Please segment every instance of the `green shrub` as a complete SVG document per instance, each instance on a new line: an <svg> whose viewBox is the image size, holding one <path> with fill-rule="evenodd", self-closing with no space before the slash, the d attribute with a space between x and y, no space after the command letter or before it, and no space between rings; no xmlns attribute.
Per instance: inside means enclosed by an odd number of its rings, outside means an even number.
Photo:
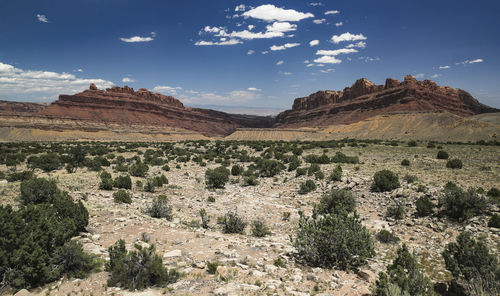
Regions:
<svg viewBox="0 0 500 296"><path fill-rule="evenodd" d="M399 238L392 232L385 229L383 229L378 232L377 232L376 236L377 240L378 240L383 243L395 243L399 241Z"/></svg>
<svg viewBox="0 0 500 296"><path fill-rule="evenodd" d="M434 210L434 205L430 198L427 195L419 197L416 201L416 205L417 215L421 217L423 217L428 216L432 214Z"/></svg>
<svg viewBox="0 0 500 296"><path fill-rule="evenodd" d="M251 175L243 178L243 186L255 186L259 184L259 181L258 181L256 176L255 175Z"/></svg>
<svg viewBox="0 0 500 296"><path fill-rule="evenodd" d="M372 191L379 192L381 192L390 191L400 187L398 176L389 170L383 170L376 172L374 175L374 179L373 183L371 187Z"/></svg>
<svg viewBox="0 0 500 296"><path fill-rule="evenodd" d="M313 191L317 189L317 187L313 180L306 180L305 182L301 183L299 190L299 194L306 194Z"/></svg>
<svg viewBox="0 0 500 296"><path fill-rule="evenodd" d="M407 147L416 147L417 146L417 142L413 140L412 141L408 141L407 145L409 146Z"/></svg>
<svg viewBox="0 0 500 296"><path fill-rule="evenodd" d="M493 187L487 192L487 196L492 197L500 197L500 190L498 188L494 187Z"/></svg>
<svg viewBox="0 0 500 296"><path fill-rule="evenodd" d="M482 213L488 206L487 200L483 196L479 194L477 190L472 188L466 191L451 183L448 183L445 187L443 194L440 200L440 203L443 208L444 213L451 218L460 221L467 220Z"/></svg>
<svg viewBox="0 0 500 296"><path fill-rule="evenodd" d="M302 176L307 174L307 169L303 168L300 168L300 167L296 169L296 177Z"/></svg>
<svg viewBox="0 0 500 296"><path fill-rule="evenodd" d="M124 175L117 177L114 181L113 186L117 188L126 189L132 189L132 181L129 175Z"/></svg>
<svg viewBox="0 0 500 296"><path fill-rule="evenodd" d="M310 217L305 217L302 213L299 222L299 226L293 243L297 251L300 258L306 263L313 266L328 267L335 267L343 270L355 268L366 263L366 259L375 255L373 242L369 232L362 224L357 214L353 214L349 215L345 213L339 214L331 214L314 218Z"/></svg>
<svg viewBox="0 0 500 296"><path fill-rule="evenodd" d="M155 191L155 181L152 179L147 179L145 184L143 188L144 190L144 191L152 193L156 192Z"/></svg>
<svg viewBox="0 0 500 296"><path fill-rule="evenodd" d="M119 190L113 194L113 196L114 202L119 203L126 203L130 204L132 201L131 195L126 191L121 189Z"/></svg>
<svg viewBox="0 0 500 296"><path fill-rule="evenodd" d="M225 184L229 181L229 177L230 173L228 169L222 166L221 166L214 169L207 169L205 173L206 185L210 188L224 188Z"/></svg>
<svg viewBox="0 0 500 296"><path fill-rule="evenodd" d="M169 271L163 264L161 256L156 254L154 244L148 248L144 248L139 245L135 245L135 250L127 252L124 241L120 240L112 246L108 248L110 259L106 266L106 271L110 272L110 277L107 282L108 286L119 286L131 290L140 290L154 286L163 286L177 281L180 276L178 272L174 270Z"/></svg>
<svg viewBox="0 0 500 296"><path fill-rule="evenodd" d="M56 250L54 256L54 260L59 269L58 273L65 274L70 278L85 278L92 272L98 270L101 265L100 261L96 255L86 253L83 249L82 244L78 241L70 240Z"/></svg>
<svg viewBox="0 0 500 296"><path fill-rule="evenodd" d="M12 173L7 176L7 181L9 182L22 181L30 179L35 177L34 173L31 171L24 171L22 172L16 172Z"/></svg>
<svg viewBox="0 0 500 296"><path fill-rule="evenodd" d="M416 176L408 174L407 174L402 178L409 184L416 182L419 179Z"/></svg>
<svg viewBox="0 0 500 296"><path fill-rule="evenodd" d="M488 225L489 227L500 228L500 214L496 213L489 219Z"/></svg>
<svg viewBox="0 0 500 296"><path fill-rule="evenodd" d="M456 282L467 290L469 295L478 295L469 289L474 288L478 288L487 295L497 295L500 291L500 267L496 254L490 254L488 247L484 242L474 240L470 232L462 232L457 238L457 242L449 243L442 254L445 262L446 267L454 277Z"/></svg>
<svg viewBox="0 0 500 296"><path fill-rule="evenodd" d="M338 165L332 172L329 177L329 180L333 182L341 181L342 173L342 169L340 165Z"/></svg>
<svg viewBox="0 0 500 296"><path fill-rule="evenodd" d="M265 159L261 159L263 160L258 161L257 166L259 170L260 176L265 177L272 177L278 174L284 169L284 165L280 162L276 160Z"/></svg>
<svg viewBox="0 0 500 296"><path fill-rule="evenodd" d="M130 175L137 177L145 177L149 169L149 166L139 161L129 167L129 171Z"/></svg>
<svg viewBox="0 0 500 296"><path fill-rule="evenodd" d="M203 207L199 212L201 220L201 225L203 228L208 229L209 227L208 222L209 224L210 218L205 209Z"/></svg>
<svg viewBox="0 0 500 296"><path fill-rule="evenodd" d="M397 220L400 220L404 218L405 216L406 211L404 206L400 203L397 203L387 208L387 217L391 217Z"/></svg>
<svg viewBox="0 0 500 296"><path fill-rule="evenodd" d="M100 178L101 180L99 184L99 189L104 190L112 190L113 186L113 180L111 174L105 171L104 171L100 174Z"/></svg>
<svg viewBox="0 0 500 296"><path fill-rule="evenodd" d="M335 156L333 157L332 157L331 161L335 163L350 163L354 164L359 163L359 158L356 156L351 157L346 155L341 152L336 152Z"/></svg>
<svg viewBox="0 0 500 296"><path fill-rule="evenodd" d="M236 212L228 212L223 217L220 222L222 225L222 229L224 233L235 233L244 234L244 230L247 224L242 218L238 216Z"/></svg>
<svg viewBox="0 0 500 296"><path fill-rule="evenodd" d="M251 225L252 235L256 237L264 237L268 235L271 235L271 232L267 226L264 221L260 220L254 220Z"/></svg>
<svg viewBox="0 0 500 296"><path fill-rule="evenodd" d="M405 243L403 246L397 250L397 255L392 264L388 265L386 273L382 272L379 273L379 278L376 283L376 296L407 295L431 296L435 295L432 282L426 276L417 262L416 256L411 254ZM393 284L399 288L400 294L391 294L388 289L395 290L390 288Z"/></svg>
<svg viewBox="0 0 500 296"><path fill-rule="evenodd" d="M288 167L288 171L290 172L296 170L301 164L301 162L298 157L294 155L291 160Z"/></svg>
<svg viewBox="0 0 500 296"><path fill-rule="evenodd" d="M356 203L355 198L350 191L333 189L328 192L324 194L318 204L314 205L313 212L313 218L317 215L338 214L344 211L350 213L354 211L356 207Z"/></svg>
<svg viewBox="0 0 500 296"><path fill-rule="evenodd" d="M167 171L167 172L170 171L170 166L168 165L164 165L162 168L162 170Z"/></svg>
<svg viewBox="0 0 500 296"><path fill-rule="evenodd" d="M33 168L38 168L43 170L44 172L48 172L59 169L61 166L61 162L58 154L54 153L46 153L48 154L43 154L38 157L34 156L29 157L27 162L29 167L35 169Z"/></svg>
<svg viewBox="0 0 500 296"><path fill-rule="evenodd" d="M311 176L317 172L321 171L321 167L317 164L311 164L309 168L307 169L307 173L310 177Z"/></svg>
<svg viewBox="0 0 500 296"><path fill-rule="evenodd" d="M154 218L164 218L168 220L172 220L173 218L173 213L171 205L169 204L167 196L163 195L159 195L159 196L153 199L153 201L150 206L146 208L145 212L149 215Z"/></svg>
<svg viewBox="0 0 500 296"><path fill-rule="evenodd" d="M445 160L449 158L449 154L445 151L443 150L439 150L437 154L437 159L445 159Z"/></svg>
<svg viewBox="0 0 500 296"><path fill-rule="evenodd" d="M273 265L277 267L286 268L286 263L281 256L277 258L276 258L273 263Z"/></svg>
<svg viewBox="0 0 500 296"><path fill-rule="evenodd" d="M217 269L220 264L218 261L211 262L207 261L206 264L207 268L207 272L210 274L215 274L217 270Z"/></svg>
<svg viewBox="0 0 500 296"><path fill-rule="evenodd" d="M314 173L316 181L317 180L322 180L326 177L325 176L324 172L320 170L321 171L318 171Z"/></svg>
<svg viewBox="0 0 500 296"><path fill-rule="evenodd" d="M410 161L407 159L403 159L401 163L402 166L410 166Z"/></svg>
<svg viewBox="0 0 500 296"><path fill-rule="evenodd" d="M244 170L242 166L235 164L237 165L233 165L233 167L231 169L231 175L236 176L238 176L242 174Z"/></svg>
<svg viewBox="0 0 500 296"><path fill-rule="evenodd" d="M58 191L57 186L54 180L49 180L42 178L38 178L34 177L36 178L26 180L21 182L20 189L21 193L20 197L23 204L27 205L31 203L35 204L44 203L49 203L53 202L52 198L56 193Z"/></svg>
<svg viewBox="0 0 500 296"><path fill-rule="evenodd" d="M461 169L463 166L462 161L460 159L456 159L456 158L448 161L446 165L447 168L456 169Z"/></svg>

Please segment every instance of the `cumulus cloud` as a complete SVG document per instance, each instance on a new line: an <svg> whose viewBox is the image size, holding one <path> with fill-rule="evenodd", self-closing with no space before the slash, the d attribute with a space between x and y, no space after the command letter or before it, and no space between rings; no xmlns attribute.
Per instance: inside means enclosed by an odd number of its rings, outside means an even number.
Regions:
<svg viewBox="0 0 500 296"><path fill-rule="evenodd" d="M152 90L156 92L162 93L168 95L176 95L178 94L178 90L182 90L182 87L160 86L162 85L158 86L155 86Z"/></svg>
<svg viewBox="0 0 500 296"><path fill-rule="evenodd" d="M450 69L451 67L447 65L445 66L441 66L438 68L442 70L443 69Z"/></svg>
<svg viewBox="0 0 500 296"><path fill-rule="evenodd" d="M290 21L295 22L299 21L303 19L315 17L312 13L305 13L301 12L291 9L285 9L277 7L271 4L265 4L244 12L241 16L254 18L270 22L275 21Z"/></svg>
<svg viewBox="0 0 500 296"><path fill-rule="evenodd" d="M334 24L336 25L334 26L339 27L343 25L343 22L338 22Z"/></svg>
<svg viewBox="0 0 500 296"><path fill-rule="evenodd" d="M276 65L281 65L285 62L282 60L281 60L277 62Z"/></svg>
<svg viewBox="0 0 500 296"><path fill-rule="evenodd" d="M361 41L353 44L349 44L348 46L345 47L348 48L365 48L366 46L366 42Z"/></svg>
<svg viewBox="0 0 500 296"><path fill-rule="evenodd" d="M270 50L275 51L286 50L286 49L295 47L300 45L300 43L286 43L286 44L278 46L276 45L271 46L270 49Z"/></svg>
<svg viewBox="0 0 500 296"><path fill-rule="evenodd" d="M313 2L308 4L310 5L308 6L313 6L314 7L319 6L323 6L323 3L319 2Z"/></svg>
<svg viewBox="0 0 500 296"><path fill-rule="evenodd" d="M326 64L338 64L342 62L340 59L335 58L335 56L323 56L314 60L315 63Z"/></svg>
<svg viewBox="0 0 500 296"><path fill-rule="evenodd" d="M330 56L336 56L340 54L345 54L354 53L358 52L358 50L351 48L341 48L343 49L331 50L318 50L316 53L316 55Z"/></svg>
<svg viewBox="0 0 500 296"><path fill-rule="evenodd" d="M239 40L235 39L230 39L228 40L224 39L218 42L208 41L199 41L194 44L197 46L211 46L213 45L220 46L235 45L243 43Z"/></svg>
<svg viewBox="0 0 500 296"><path fill-rule="evenodd" d="M416 74L414 77L418 79L424 78L425 76L425 74L423 73L418 73L420 74Z"/></svg>
<svg viewBox="0 0 500 296"><path fill-rule="evenodd" d="M378 57L359 57L360 60L364 60L366 62L378 61L381 59Z"/></svg>
<svg viewBox="0 0 500 296"><path fill-rule="evenodd" d="M5 63L0 62L0 98L9 100L36 101L42 101L55 100L59 94L71 94L76 93L88 88L89 84L93 83L100 88L107 88L114 85L111 81L95 78L79 78L72 74L63 72L64 73L36 70L24 70Z"/></svg>
<svg viewBox="0 0 500 296"><path fill-rule="evenodd" d="M239 12L244 11L246 10L246 6L243 4L239 4L241 5L236 6L234 10L234 11Z"/></svg>
<svg viewBox="0 0 500 296"><path fill-rule="evenodd" d="M316 19L312 21L316 24L322 24L327 21L325 20L327 19Z"/></svg>
<svg viewBox="0 0 500 296"><path fill-rule="evenodd" d="M246 90L253 91L262 91L262 89L259 89L254 87L250 87Z"/></svg>
<svg viewBox="0 0 500 296"><path fill-rule="evenodd" d="M328 15L333 14L337 14L340 12L337 10L329 10L331 11L327 11L323 14Z"/></svg>
<svg viewBox="0 0 500 296"><path fill-rule="evenodd" d="M285 75L289 76L287 75L291 75L294 73L290 72L284 72L281 74Z"/></svg>
<svg viewBox="0 0 500 296"><path fill-rule="evenodd" d="M326 73L324 74L329 73L335 71L335 69L331 68L328 69L320 70L321 73Z"/></svg>
<svg viewBox="0 0 500 296"><path fill-rule="evenodd" d="M179 96L183 103L190 104L219 104L223 103L239 104L244 103L255 100L261 98L261 94L257 91L257 87L256 90L237 90L221 94L216 92L204 92L206 91L191 92L188 94L184 94Z"/></svg>
<svg viewBox="0 0 500 296"><path fill-rule="evenodd" d="M148 37L134 36L129 38L125 38L123 37L119 39L122 41L128 43L146 42L149 42L154 40L154 38L152 37Z"/></svg>
<svg viewBox="0 0 500 296"><path fill-rule="evenodd" d="M47 17L46 16L46 15L41 14L37 14L36 16L38 21L44 23L49 23L49 21Z"/></svg>
<svg viewBox="0 0 500 296"><path fill-rule="evenodd" d="M471 60L466 60L462 62L456 63L457 65L460 64L464 65L466 64L470 64L479 63L483 62L483 59L479 59L481 58L477 59Z"/></svg>
<svg viewBox="0 0 500 296"><path fill-rule="evenodd" d="M251 55L255 53L255 51L254 50L250 50L246 53L249 55Z"/></svg>
<svg viewBox="0 0 500 296"><path fill-rule="evenodd" d="M313 40L309 42L309 44L311 47L319 45L319 40Z"/></svg>
<svg viewBox="0 0 500 296"><path fill-rule="evenodd" d="M344 41L349 41L366 40L367 38L362 34L352 34L348 32L340 35L335 35L331 37L332 42L336 44L337 44Z"/></svg>
<svg viewBox="0 0 500 296"><path fill-rule="evenodd" d="M136 80L132 78L128 77L124 77L122 80L123 83L131 83L136 82Z"/></svg>

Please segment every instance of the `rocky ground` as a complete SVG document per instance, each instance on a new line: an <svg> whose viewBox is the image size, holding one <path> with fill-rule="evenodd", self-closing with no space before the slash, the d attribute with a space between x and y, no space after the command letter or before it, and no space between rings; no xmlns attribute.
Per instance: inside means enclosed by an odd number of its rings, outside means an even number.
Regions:
<svg viewBox="0 0 500 296"><path fill-rule="evenodd" d="M143 245L155 244L167 267L177 268L183 275L179 281L166 287L133 292L107 286L108 273L103 271L82 280L64 279L31 291L34 295L160 295L164 294L185 295L363 295L373 290L376 274L391 262L399 245L376 242L377 255L357 272L308 267L296 260L290 239L298 225L299 209L308 214L324 192L332 188L350 188L357 199L357 210L366 226L374 233L384 228L392 231L416 253L428 276L435 281L450 280L450 275L445 269L441 253L448 242L454 241L458 233L464 229L472 231L475 237L485 240L492 252L498 255L500 248L500 229L487 227L487 221L491 213L477 217L463 224L434 216L421 218L415 216L415 200L422 195L428 194L436 204L446 181L452 181L463 187L481 187L487 190L500 184L500 148L493 146L458 145L442 145L451 157L460 157L464 163L464 169L454 170L445 168L446 161L436 159L437 149L402 146L396 147L370 144L366 147L349 147L328 150L327 155L332 156L338 151L359 157L361 164L343 164L342 182L316 181L318 189L303 196L298 193L299 184L314 177L296 177L294 172L284 171L276 178L259 178L260 185L243 187L238 177L232 177L225 189L209 190L204 183L205 168L191 162L176 168L173 161L170 172L163 172L160 167L151 167L149 174L164 173L170 183L150 194L133 186L133 201L130 205L114 203L111 191L98 190L99 178L97 173L81 169L72 175L60 170L49 175L57 180L59 187L70 192L74 199L82 199L90 214L89 231L76 238L81 241L87 251L108 259L107 248L122 237L130 250L136 242ZM258 219L266 222L273 234L263 238L252 237L249 225L245 235L223 233L215 220L229 211L235 211L248 222ZM370 193L373 174L380 169L390 169L399 175L402 187L387 193ZM158 194L167 194L174 211L174 219L170 221L152 218L143 211ZM1 203L16 204L19 191L19 182L0 184ZM405 218L401 220L386 218L386 208L396 201L401 202L407 209ZM209 229L201 229L199 211L204 207L210 216ZM207 273L207 262L221 262L215 274ZM327 177L337 164L329 164L321 166ZM403 179L408 173L419 179L410 185ZM279 256L286 262L285 267L277 267L273 263ZM399 164L405 158L410 160L410 167L404 167ZM304 154L321 154L322 150L306 150ZM290 213L290 220L283 220L284 213ZM420 185L426 186L424 192L417 192ZM491 212L499 212L498 206L493 206ZM206 168L219 166L210 162ZM133 185L138 180L145 179L133 177ZM216 202L209 202L208 197L214 197ZM38 176L50 176L39 171ZM124 153L125 158L135 154Z"/></svg>

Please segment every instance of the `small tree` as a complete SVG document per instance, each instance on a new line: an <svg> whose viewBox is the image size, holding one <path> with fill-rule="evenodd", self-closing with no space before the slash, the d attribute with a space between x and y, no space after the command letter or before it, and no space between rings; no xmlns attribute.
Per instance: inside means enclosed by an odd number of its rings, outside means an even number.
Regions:
<svg viewBox="0 0 500 296"><path fill-rule="evenodd" d="M401 163L402 166L410 166L410 161L407 159L403 159Z"/></svg>
<svg viewBox="0 0 500 296"><path fill-rule="evenodd" d="M463 164L461 160L456 158L448 161L446 165L447 168L456 169L461 169L463 166Z"/></svg>
<svg viewBox="0 0 500 296"><path fill-rule="evenodd" d="M27 205L31 203L35 204L52 202L52 199L55 193L58 191L57 186L54 180L49 180L42 178L34 178L23 181L20 186L21 195L21 199L23 204Z"/></svg>
<svg viewBox="0 0 500 296"><path fill-rule="evenodd" d="M444 213L451 218L460 221L469 219L482 213L487 208L488 204L486 198L479 194L477 190L472 188L466 191L452 183L448 183L445 187L443 196L440 201L440 203L444 209Z"/></svg>
<svg viewBox="0 0 500 296"><path fill-rule="evenodd" d="M500 266L497 258L494 254L490 254L488 247L484 242L474 240L470 232L462 232L457 238L457 243L448 243L442 255L445 261L446 268L451 272L456 282L464 287L472 295L476 295L473 290L478 289L491 295L498 295L500 292Z"/></svg>
<svg viewBox="0 0 500 296"><path fill-rule="evenodd" d="M391 285L396 285L399 289L401 293L407 293L405 294L396 294L399 295L413 295L430 296L435 295L432 283L425 275L418 264L415 255L411 255L405 243L403 246L397 250L397 256L391 265L387 266L387 273L381 272L379 274L379 278L376 283L376 296L390 296L394 295L389 292Z"/></svg>
<svg viewBox="0 0 500 296"><path fill-rule="evenodd" d="M148 248L144 248L139 245L135 245L136 250L127 252L124 240L119 240L112 246L108 248L110 259L106 265L106 269L110 274L108 281L108 286L115 286L120 285L125 288L131 290L141 290L153 286L163 286L177 281L181 275L175 270L169 270L163 265L162 258L156 253L154 244Z"/></svg>
<svg viewBox="0 0 500 296"><path fill-rule="evenodd" d="M445 159L445 160L449 158L449 154L445 151L443 150L439 150L437 154L437 159Z"/></svg>
<svg viewBox="0 0 500 296"><path fill-rule="evenodd" d="M271 232L267 226L264 221L260 220L254 220L251 225L252 231L253 236L258 237L264 237L271 234Z"/></svg>
<svg viewBox="0 0 500 296"><path fill-rule="evenodd" d="M124 190L119 190L113 194L114 202L119 203L128 203L128 204L132 203L132 199L130 194L126 191Z"/></svg>
<svg viewBox="0 0 500 296"><path fill-rule="evenodd" d="M112 190L113 186L113 180L111 174L105 171L103 171L100 175L101 182L99 184L99 189L104 190Z"/></svg>
<svg viewBox="0 0 500 296"><path fill-rule="evenodd" d="M317 187L313 180L306 180L305 182L301 183L299 190L299 194L306 194L313 191L317 189Z"/></svg>
<svg viewBox="0 0 500 296"><path fill-rule="evenodd" d="M417 215L421 217L428 216L432 214L434 210L434 205L430 198L426 195L419 197L416 202L416 205Z"/></svg>
<svg viewBox="0 0 500 296"><path fill-rule="evenodd" d="M319 203L314 206L313 211L314 216L318 215L337 214L343 211L350 213L354 211L356 207L356 203L355 198L350 191L333 189L332 190L324 194L321 199Z"/></svg>
<svg viewBox="0 0 500 296"><path fill-rule="evenodd" d="M244 230L247 224L236 212L228 212L222 219L220 223L222 224L222 229L224 233L235 233L244 234Z"/></svg>
<svg viewBox="0 0 500 296"><path fill-rule="evenodd" d="M242 174L244 170L242 166L235 164L237 165L233 165L233 167L231 169L231 175L236 176L238 176Z"/></svg>
<svg viewBox="0 0 500 296"><path fill-rule="evenodd" d="M300 257L308 264L313 266L330 267L336 267L344 270L354 268L366 263L366 259L375 255L373 242L369 231L362 225L358 215L355 213L351 215L345 212L338 214L331 214L314 218L306 217L301 213L299 221L299 226L293 243Z"/></svg>
<svg viewBox="0 0 500 296"><path fill-rule="evenodd" d="M342 169L340 165L338 165L332 172L329 177L329 180L333 182L341 181L342 173Z"/></svg>
<svg viewBox="0 0 500 296"><path fill-rule="evenodd" d="M371 189L376 192L381 192L390 191L400 187L398 176L391 171L389 170L382 170L375 173L373 183Z"/></svg>
<svg viewBox="0 0 500 296"><path fill-rule="evenodd" d="M168 220L172 220L173 218L172 208L168 201L168 199L166 195L159 195L158 197L154 198L154 199L150 206L146 208L145 212L154 218L164 218Z"/></svg>
<svg viewBox="0 0 500 296"><path fill-rule="evenodd" d="M222 166L221 166L214 169L208 169L205 173L206 185L210 188L224 188L226 183L229 181L229 177L230 173L228 169Z"/></svg>
<svg viewBox="0 0 500 296"><path fill-rule="evenodd" d="M114 181L113 186L117 188L126 189L132 189L132 181L129 175L121 175L123 176L118 176Z"/></svg>

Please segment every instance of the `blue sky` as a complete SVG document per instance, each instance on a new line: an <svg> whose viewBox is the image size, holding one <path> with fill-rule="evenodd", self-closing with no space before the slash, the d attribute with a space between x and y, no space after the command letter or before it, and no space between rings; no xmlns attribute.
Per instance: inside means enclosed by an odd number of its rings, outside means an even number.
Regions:
<svg viewBox="0 0 500 296"><path fill-rule="evenodd" d="M496 1L316 1L216 1L196 0L174 1L96 0L50 1L0 0L0 99L49 102L55 100L60 93L70 94L86 89L91 81L101 88L125 84L137 89L143 87L177 97L187 105L215 105L260 107L286 109L290 107L294 99L324 89L341 90L363 76L380 85L389 77L401 79L407 74L468 91L485 104L500 108L500 42L498 30L500 26L500 4Z"/></svg>

